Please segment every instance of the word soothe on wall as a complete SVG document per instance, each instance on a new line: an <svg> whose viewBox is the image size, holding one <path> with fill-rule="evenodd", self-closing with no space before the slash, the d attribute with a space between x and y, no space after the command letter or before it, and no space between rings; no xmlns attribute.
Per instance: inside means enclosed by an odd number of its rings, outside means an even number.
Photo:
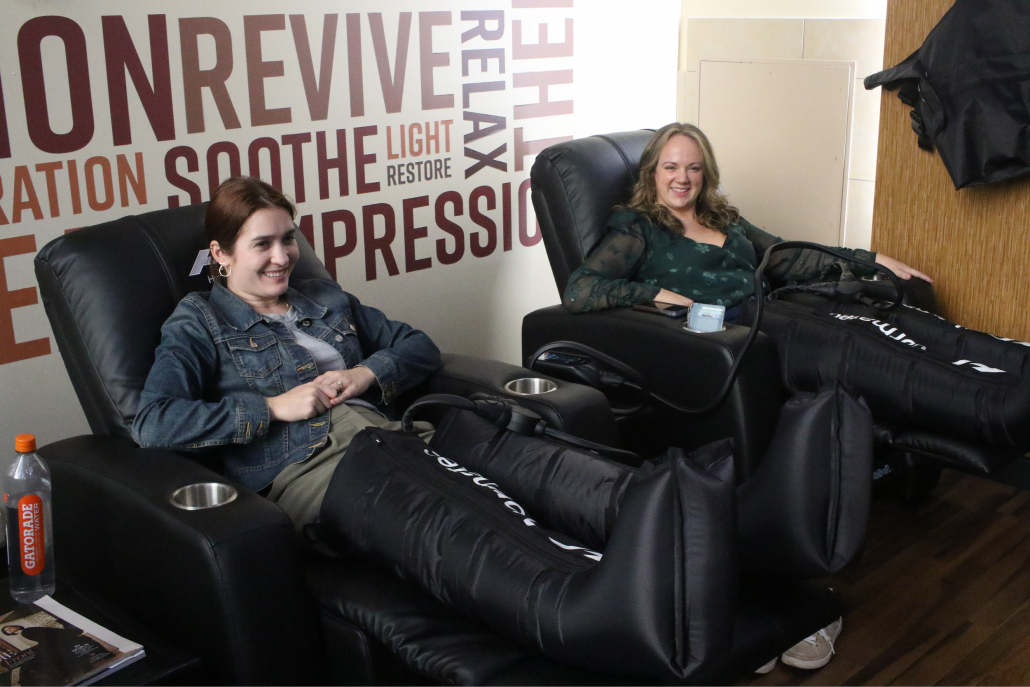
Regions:
<svg viewBox="0 0 1030 687"><path fill-rule="evenodd" d="M58 234L119 216L206 201L222 179L241 174L258 176L290 195L298 205L298 226L336 279L339 265L370 282L486 257L539 244L540 234L531 217L527 164L539 150L570 137L573 34L572 0L514 0L496 9L465 1L429 9L411 0L410 11L379 12L375 2L340 3L341 13L275 14L281 4L260 0L248 4L248 15L216 8L216 16L177 16L174 3L131 4L109 0L62 15L39 15L36 3L18 2L0 43L0 233L0 355L0 365L52 353L49 338L23 339L12 311L39 303L36 287L10 288L4 258L32 254Z"/></svg>

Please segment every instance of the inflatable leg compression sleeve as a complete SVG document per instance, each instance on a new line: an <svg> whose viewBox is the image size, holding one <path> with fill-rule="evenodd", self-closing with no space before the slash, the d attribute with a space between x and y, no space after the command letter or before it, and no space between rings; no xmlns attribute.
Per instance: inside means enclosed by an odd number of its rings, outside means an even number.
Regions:
<svg viewBox="0 0 1030 687"><path fill-rule="evenodd" d="M884 312L859 304L846 304L808 297L793 302L773 301L765 305L761 330L776 341L785 383L793 391L813 391L836 379L863 396L877 419L899 427L923 429L1001 449L1030 450L1030 344L999 338L950 323L933 314L905 306Z"/></svg>
<svg viewBox="0 0 1030 687"><path fill-rule="evenodd" d="M447 413L439 425L430 446L472 470L489 477L533 513L537 521L546 528L565 533L594 548L603 548L614 525L620 502L632 478L651 469L635 468L607 460L595 454L550 438L521 435L496 426L470 412L454 410Z"/></svg>
<svg viewBox="0 0 1030 687"><path fill-rule="evenodd" d="M323 536L333 547L374 559L452 606L555 659L594 670L680 680L728 660L736 605L736 547L732 545L736 508L731 447L728 441L715 443L687 457L678 451L656 471L634 482L622 498L620 510L602 557L562 535L539 528L523 507L492 482L424 445L417 437L370 427L357 436L335 471L322 507Z"/></svg>
<svg viewBox="0 0 1030 687"><path fill-rule="evenodd" d="M754 474L738 488L738 538L743 569L749 573L794 579L819 577L837 572L853 559L863 543L868 519L872 477L872 417L864 401L854 398L836 385L817 394L796 393L784 406L768 450Z"/></svg>
<svg viewBox="0 0 1030 687"><path fill-rule="evenodd" d="M852 559L861 546L868 517L872 463L872 422L868 408L836 385L817 394L798 393L784 407L772 441L754 476L738 488L738 533L743 571L796 579L818 577L836 572ZM643 478L649 470L622 465L550 439L524 436L500 429L466 411L451 411L439 425L430 445L469 469L488 476L532 512L542 526L568 534L594 548L603 548L630 481Z"/></svg>

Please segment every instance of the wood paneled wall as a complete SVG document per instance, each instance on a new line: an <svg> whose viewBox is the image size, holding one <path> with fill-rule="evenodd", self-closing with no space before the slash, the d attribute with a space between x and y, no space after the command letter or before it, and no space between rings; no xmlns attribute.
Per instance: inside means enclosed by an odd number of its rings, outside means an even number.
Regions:
<svg viewBox="0 0 1030 687"><path fill-rule="evenodd" d="M1030 339L1030 178L956 191L939 156L919 149L910 124L909 109L890 91L884 91L882 99L873 223L872 248L923 270L935 279L935 288L945 316L964 326L1026 341ZM918 48L955 0L888 0L884 68L896 65Z"/></svg>

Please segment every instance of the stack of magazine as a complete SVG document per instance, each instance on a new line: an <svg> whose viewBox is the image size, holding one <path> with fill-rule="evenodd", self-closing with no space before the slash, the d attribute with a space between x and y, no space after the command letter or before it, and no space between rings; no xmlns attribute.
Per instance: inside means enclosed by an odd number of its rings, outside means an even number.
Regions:
<svg viewBox="0 0 1030 687"><path fill-rule="evenodd" d="M31 604L23 605L0 617L0 685L88 685L143 657L143 647L118 635L87 619L55 601L47 595Z"/></svg>

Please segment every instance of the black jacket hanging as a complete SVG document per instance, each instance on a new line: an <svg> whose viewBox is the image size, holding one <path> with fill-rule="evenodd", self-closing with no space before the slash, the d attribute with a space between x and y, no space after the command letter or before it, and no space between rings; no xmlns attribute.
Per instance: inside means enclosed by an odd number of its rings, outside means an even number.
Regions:
<svg viewBox="0 0 1030 687"><path fill-rule="evenodd" d="M1030 0L958 0L929 34L921 47L897 66L867 77L863 83L868 90L879 86L898 91L899 98L912 108L912 127L917 133L919 146L931 151L936 147L957 189L1006 180L1030 172Z"/></svg>

